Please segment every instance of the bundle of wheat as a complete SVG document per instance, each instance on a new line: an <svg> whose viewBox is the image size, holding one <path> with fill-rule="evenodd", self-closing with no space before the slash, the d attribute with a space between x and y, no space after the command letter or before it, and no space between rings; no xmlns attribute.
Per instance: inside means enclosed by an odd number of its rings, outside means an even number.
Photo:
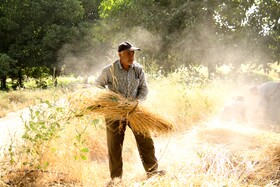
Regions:
<svg viewBox="0 0 280 187"><path fill-rule="evenodd" d="M85 90L74 93L70 98L70 108L76 111L79 111L78 115L90 114L95 115L103 115L108 122L118 120L126 120L130 126L135 132L140 133L144 135L149 135L150 131L160 134L169 133L172 129L172 124L157 114L153 113L136 101L129 100L125 98L121 95L104 89L91 89L89 90Z"/></svg>

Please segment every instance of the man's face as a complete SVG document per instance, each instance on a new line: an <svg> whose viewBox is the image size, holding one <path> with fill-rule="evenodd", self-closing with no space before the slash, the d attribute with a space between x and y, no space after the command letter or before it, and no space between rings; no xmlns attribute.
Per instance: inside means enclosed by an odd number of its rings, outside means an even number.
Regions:
<svg viewBox="0 0 280 187"><path fill-rule="evenodd" d="M119 55L121 63L125 66L127 66L133 64L134 58L134 54L135 52L133 51L125 50L121 52L120 51Z"/></svg>

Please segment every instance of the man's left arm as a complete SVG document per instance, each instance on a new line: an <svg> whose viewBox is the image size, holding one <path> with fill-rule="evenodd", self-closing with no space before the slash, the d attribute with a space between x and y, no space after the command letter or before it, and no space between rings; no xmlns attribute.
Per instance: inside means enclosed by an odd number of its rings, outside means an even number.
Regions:
<svg viewBox="0 0 280 187"><path fill-rule="evenodd" d="M139 76L139 81L138 94L136 99L139 100L145 100L147 98L148 90L147 83L144 71L142 69Z"/></svg>

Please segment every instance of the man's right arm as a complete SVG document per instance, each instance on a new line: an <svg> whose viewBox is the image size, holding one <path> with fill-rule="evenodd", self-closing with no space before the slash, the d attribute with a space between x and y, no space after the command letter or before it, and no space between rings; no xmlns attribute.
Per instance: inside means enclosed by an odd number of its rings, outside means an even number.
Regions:
<svg viewBox="0 0 280 187"><path fill-rule="evenodd" d="M106 70L107 69L103 69L101 73L97 78L94 83L94 85L101 88L105 88L108 83L108 74Z"/></svg>

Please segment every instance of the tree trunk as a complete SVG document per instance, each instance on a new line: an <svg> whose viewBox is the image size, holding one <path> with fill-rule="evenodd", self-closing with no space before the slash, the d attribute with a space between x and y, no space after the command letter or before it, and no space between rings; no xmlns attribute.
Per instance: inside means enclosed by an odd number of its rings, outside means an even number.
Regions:
<svg viewBox="0 0 280 187"><path fill-rule="evenodd" d="M18 85L20 88L24 88L23 82L23 78L21 70L21 68L18 72Z"/></svg>
<svg viewBox="0 0 280 187"><path fill-rule="evenodd" d="M53 67L53 72L52 76L53 86L56 87L57 87L57 83L58 85L57 80L57 71L56 67Z"/></svg>
<svg viewBox="0 0 280 187"><path fill-rule="evenodd" d="M0 89L3 91L7 91L8 90L7 87L6 80L6 76L2 76L1 79L1 88Z"/></svg>

